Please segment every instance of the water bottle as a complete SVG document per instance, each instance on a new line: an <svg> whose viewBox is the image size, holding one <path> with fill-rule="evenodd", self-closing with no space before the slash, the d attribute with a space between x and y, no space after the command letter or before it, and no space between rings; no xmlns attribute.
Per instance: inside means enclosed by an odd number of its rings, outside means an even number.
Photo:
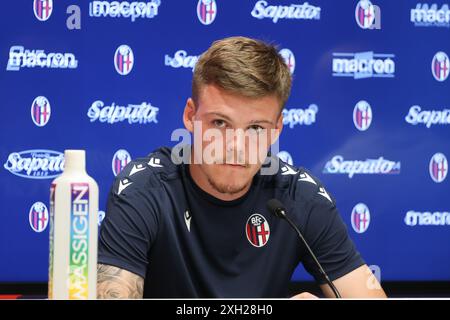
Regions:
<svg viewBox="0 0 450 320"><path fill-rule="evenodd" d="M97 265L98 208L98 186L94 179L87 174L85 167L85 150L65 150L65 167L63 173L52 182L50 190L50 245L48 295L49 299L96 299Z"/></svg>

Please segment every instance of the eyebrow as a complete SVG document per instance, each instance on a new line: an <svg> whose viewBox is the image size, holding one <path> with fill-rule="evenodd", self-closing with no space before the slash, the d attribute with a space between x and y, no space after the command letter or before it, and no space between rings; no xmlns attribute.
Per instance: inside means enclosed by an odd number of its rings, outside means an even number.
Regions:
<svg viewBox="0 0 450 320"><path fill-rule="evenodd" d="M209 112L204 115L210 116L208 115L213 115L218 116L225 119L226 120L230 122L232 122L232 119L226 115L219 112ZM268 120L252 120L248 123L251 124L260 124L265 123L273 125L273 122L272 122Z"/></svg>

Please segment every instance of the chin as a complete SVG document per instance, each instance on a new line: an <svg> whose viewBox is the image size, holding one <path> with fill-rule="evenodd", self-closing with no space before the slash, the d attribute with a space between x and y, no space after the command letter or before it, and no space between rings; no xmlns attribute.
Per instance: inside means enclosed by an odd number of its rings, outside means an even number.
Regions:
<svg viewBox="0 0 450 320"><path fill-rule="evenodd" d="M242 174L237 174L233 172L227 171L222 171L217 175L210 177L209 182L213 185L216 190L222 193L227 193L232 194L237 193L243 190L251 181L251 180L243 178Z"/></svg>
<svg viewBox="0 0 450 320"><path fill-rule="evenodd" d="M241 185L235 184L222 184L218 183L214 185L214 188L221 193L232 194L230 195L238 193L245 189L246 185L245 184Z"/></svg>

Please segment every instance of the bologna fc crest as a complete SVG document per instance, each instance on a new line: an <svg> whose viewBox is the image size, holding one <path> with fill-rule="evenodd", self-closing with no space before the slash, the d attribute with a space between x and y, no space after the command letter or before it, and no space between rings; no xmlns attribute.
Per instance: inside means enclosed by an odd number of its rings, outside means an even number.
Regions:
<svg viewBox="0 0 450 320"><path fill-rule="evenodd" d="M130 155L126 150L122 149L120 149L114 154L112 162L112 169L115 176L117 176L123 169L131 160L131 156Z"/></svg>
<svg viewBox="0 0 450 320"><path fill-rule="evenodd" d="M53 0L34 0L33 5L33 10L36 18L41 21L45 21L49 19L52 13L53 9Z"/></svg>
<svg viewBox="0 0 450 320"><path fill-rule="evenodd" d="M441 52L437 52L433 58L432 63L432 71L433 75L436 80L441 82L446 80L448 78L450 71L450 65L449 58L445 52L439 51Z"/></svg>
<svg viewBox="0 0 450 320"><path fill-rule="evenodd" d="M49 218L49 213L47 208L44 203L40 202L35 202L30 209L29 214L29 222L31 227L35 232L39 233L45 230L48 224Z"/></svg>
<svg viewBox="0 0 450 320"><path fill-rule="evenodd" d="M293 74L295 70L295 63L296 65L295 57L293 53L290 49L284 48L279 51L279 53L283 58L286 64L289 68L291 74Z"/></svg>
<svg viewBox="0 0 450 320"><path fill-rule="evenodd" d="M48 122L50 118L51 110L50 104L47 98L43 96L39 96L34 99L34 100L31 107L31 116L33 121L35 125L40 127L45 126Z"/></svg>
<svg viewBox="0 0 450 320"><path fill-rule="evenodd" d="M293 159L291 155L286 151L280 151L277 155L278 159L279 158L286 163L292 166L293 166Z"/></svg>
<svg viewBox="0 0 450 320"><path fill-rule="evenodd" d="M445 180L446 177L448 172L448 162L445 155L441 153L438 153L434 154L430 161L429 165L429 169L430 175L434 182L439 183Z"/></svg>
<svg viewBox="0 0 450 320"><path fill-rule="evenodd" d="M116 71L121 75L128 75L131 71L134 65L134 55L132 49L127 45L122 45L117 48L114 58L114 63Z"/></svg>
<svg viewBox="0 0 450 320"><path fill-rule="evenodd" d="M363 131L367 130L370 126L372 121L372 111L371 107L367 101L361 100L355 105L353 113L353 121L355 126L358 130Z"/></svg>
<svg viewBox="0 0 450 320"><path fill-rule="evenodd" d="M368 229L370 221L370 212L367 206L363 203L359 203L353 208L351 216L351 223L353 228L355 232L359 233L363 233Z"/></svg>
<svg viewBox="0 0 450 320"><path fill-rule="evenodd" d="M359 27L364 29L368 29L373 25L375 18L375 9L372 3L368 0L362 0L357 3L357 5L355 11L355 18L357 23Z"/></svg>
<svg viewBox="0 0 450 320"><path fill-rule="evenodd" d="M262 215L258 214L253 214L248 218L246 225L246 235L249 242L255 247L263 247L268 242L270 234L270 228L268 223L266 219Z"/></svg>
<svg viewBox="0 0 450 320"><path fill-rule="evenodd" d="M211 24L215 20L217 13L217 8L216 1L214 0L199 0L197 6L197 15L199 20L202 24L207 25Z"/></svg>

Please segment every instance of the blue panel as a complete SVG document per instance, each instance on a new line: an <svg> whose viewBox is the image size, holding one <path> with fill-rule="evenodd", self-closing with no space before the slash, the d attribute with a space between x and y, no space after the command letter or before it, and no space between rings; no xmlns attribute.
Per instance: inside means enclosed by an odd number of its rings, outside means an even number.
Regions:
<svg viewBox="0 0 450 320"><path fill-rule="evenodd" d="M60 154L66 149L81 148L87 150L87 169L100 186L100 209L105 210L106 195L114 178L114 171L129 160L123 148L132 159L144 155L159 146L175 144L169 139L173 130L182 127L182 111L191 91L192 68L198 56L215 40L234 35L254 37L276 43L293 70L294 79L292 93L285 110L285 126L280 143L296 165L308 168L320 179L337 200L339 210L357 247L369 265L380 271L382 280L450 280L450 178L447 174L450 154L450 14L448 1L436 1L421 5L416 1L349 1L313 0L308 4L292 0L243 1L233 0L210 0L203 13L198 0L180 1L157 0L142 2L131 1L128 11L139 13L134 19L124 10L116 17L112 6L99 6L100 1L77 1L81 16L80 29L68 29L72 14L65 13L74 1L31 1L19 0L2 3L4 14L0 20L0 84L2 116L0 120L0 160L3 165L0 171L0 282L46 281L48 264L48 230L46 216L51 175L59 175ZM293 276L296 281L310 278L300 267ZM125 118L125 106L137 113ZM39 64L33 67L33 57L37 58Z"/></svg>

